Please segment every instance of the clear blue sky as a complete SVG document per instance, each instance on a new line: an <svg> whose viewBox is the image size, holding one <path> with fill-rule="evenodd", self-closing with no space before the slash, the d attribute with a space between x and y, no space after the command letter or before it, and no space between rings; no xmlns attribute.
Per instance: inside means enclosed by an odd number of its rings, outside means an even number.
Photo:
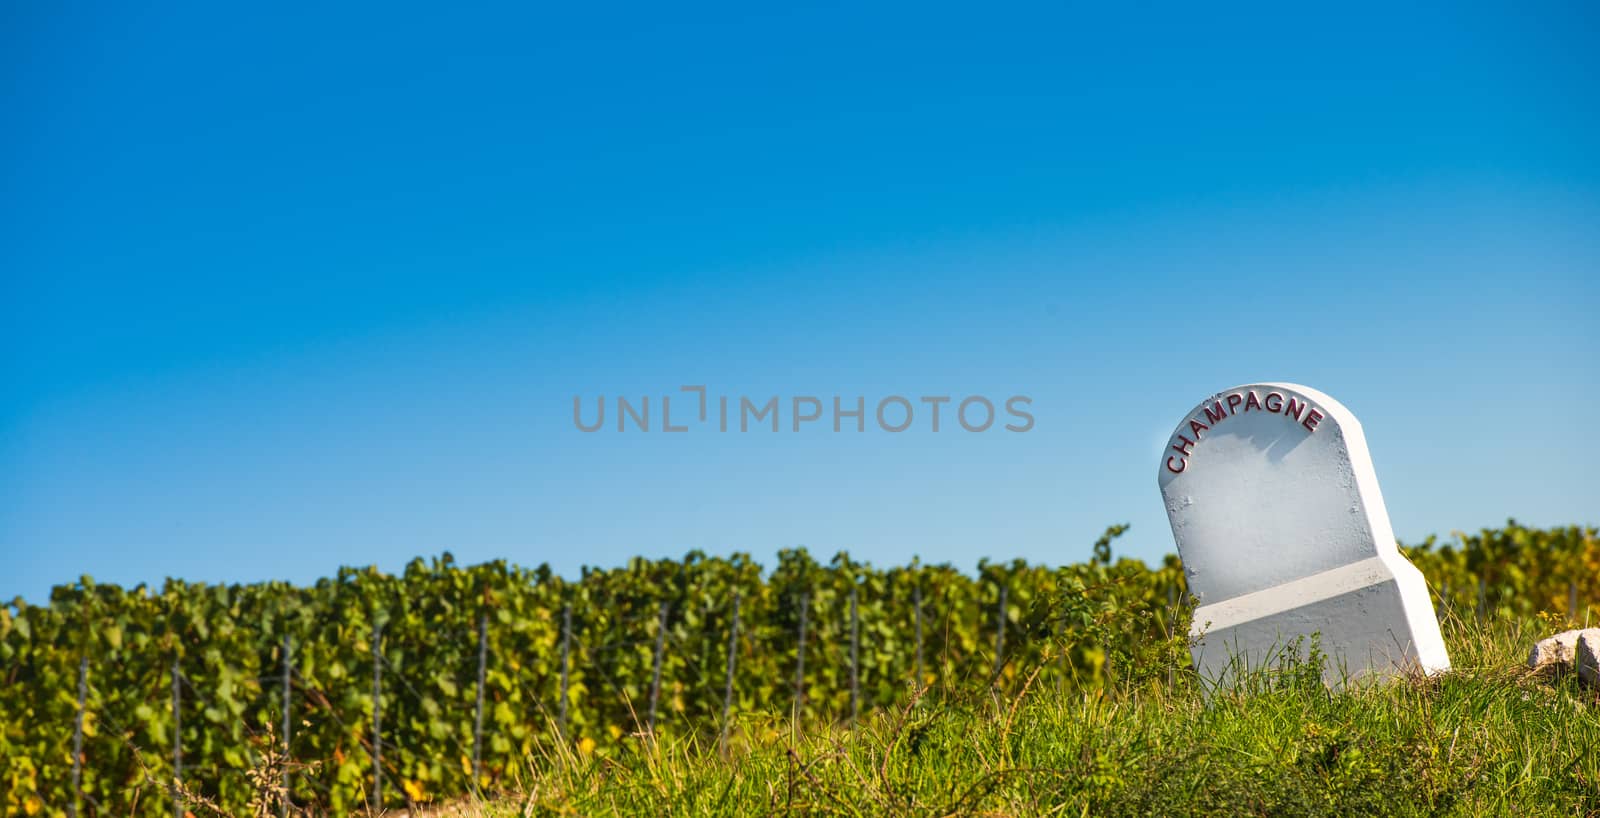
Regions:
<svg viewBox="0 0 1600 818"><path fill-rule="evenodd" d="M441 5L243 9L233 4L8 4L0 31L0 598L38 599L84 572L109 581L313 579L352 563L397 568L418 554L550 564L563 573L643 555L845 549L873 561L1081 560L1105 524L1133 523L1118 551L1152 559L1172 549L1155 477L1162 442L1185 411L1210 391L1254 379L1299 381L1337 396L1363 420L1397 533L1404 539L1519 520L1542 525L1600 521L1600 94L1593 4L1298 10L1152 7L1108 17L1102 4L1031 9L840 6L780 11L604 7L591 16L513 8L445 14ZM727 395L1031 395L1032 432L787 433L580 434L571 423L572 396L661 395L696 382Z"/></svg>

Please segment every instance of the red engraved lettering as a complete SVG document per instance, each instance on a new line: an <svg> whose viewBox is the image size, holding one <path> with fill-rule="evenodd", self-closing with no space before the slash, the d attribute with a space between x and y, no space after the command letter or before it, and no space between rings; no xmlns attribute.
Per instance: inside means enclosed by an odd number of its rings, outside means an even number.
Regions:
<svg viewBox="0 0 1600 818"><path fill-rule="evenodd" d="M1227 417L1226 413L1222 406L1221 401L1216 401L1210 406L1204 408L1207 423L1214 424Z"/></svg>
<svg viewBox="0 0 1600 818"><path fill-rule="evenodd" d="M1169 457L1166 462L1166 468L1175 474L1183 472L1186 468L1186 459ZM1178 464L1176 468L1173 466L1175 460Z"/></svg>
<svg viewBox="0 0 1600 818"><path fill-rule="evenodd" d="M1182 435L1178 435L1177 439L1183 442L1180 444L1175 444L1171 447L1185 456L1192 454L1192 449L1194 445L1193 441Z"/></svg>
<svg viewBox="0 0 1600 818"><path fill-rule="evenodd" d="M1314 432L1318 422L1325 417L1321 412L1313 408L1308 413L1302 424L1308 432Z"/></svg>
<svg viewBox="0 0 1600 818"><path fill-rule="evenodd" d="M1231 415L1243 401L1243 397L1237 393L1231 393L1226 398L1229 414Z"/></svg>
<svg viewBox="0 0 1600 818"><path fill-rule="evenodd" d="M1308 405L1297 402L1297 399L1291 396L1283 413L1291 416L1300 421L1303 414Z"/></svg>
<svg viewBox="0 0 1600 818"><path fill-rule="evenodd" d="M1197 440L1201 437L1201 432L1210 428L1207 424L1202 423L1195 419L1191 419L1190 423L1189 423L1191 431Z"/></svg>
<svg viewBox="0 0 1600 818"><path fill-rule="evenodd" d="M1252 389L1248 394L1244 407L1244 411L1248 411L1253 407L1258 410L1261 409L1261 404L1255 392Z"/></svg>
<svg viewBox="0 0 1600 818"><path fill-rule="evenodd" d="M1281 411L1283 403L1283 396L1279 393L1275 392L1271 392L1265 397L1264 405L1267 410L1273 413L1277 413Z"/></svg>

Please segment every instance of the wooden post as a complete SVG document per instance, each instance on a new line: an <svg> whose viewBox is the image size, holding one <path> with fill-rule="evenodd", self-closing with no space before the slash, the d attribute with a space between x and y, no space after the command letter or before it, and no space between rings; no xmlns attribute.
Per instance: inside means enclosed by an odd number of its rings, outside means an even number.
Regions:
<svg viewBox="0 0 1600 818"><path fill-rule="evenodd" d="M794 710L793 719L798 720L802 712L805 692L804 680L805 654L809 600L809 594L802 594L800 601L800 614L798 626L797 657L797 663L795 679Z"/></svg>
<svg viewBox="0 0 1600 818"><path fill-rule="evenodd" d="M480 613L479 630L476 705L475 709L473 755L472 761L474 793L479 790L482 777L481 768L482 727L485 696L486 661L487 657L487 612Z"/></svg>
<svg viewBox="0 0 1600 818"><path fill-rule="evenodd" d="M292 665L290 637L286 634L283 639L282 671L283 746L284 762L282 776L283 795L280 806L280 818L287 818L291 806L289 762L291 758L291 685Z"/></svg>
<svg viewBox="0 0 1600 818"><path fill-rule="evenodd" d="M658 632L656 638L648 714L648 729L653 737L656 720L662 670L664 642L666 633L668 610L668 605L667 601L661 601L659 611Z"/></svg>
<svg viewBox="0 0 1600 818"><path fill-rule="evenodd" d="M82 746L86 703L88 658L86 654L80 658L77 686L77 705L72 743L72 768L71 779L72 793L68 811L70 818L77 818L79 805L81 798L81 786Z"/></svg>
<svg viewBox="0 0 1600 818"><path fill-rule="evenodd" d="M381 675L382 659L380 650L381 626L375 621L373 625L372 638L373 692L372 741L373 789L371 810L375 814L382 810L383 803L383 778L381 766L382 747L381 730Z"/></svg>
<svg viewBox="0 0 1600 818"><path fill-rule="evenodd" d="M922 595L920 579L913 588L914 614L914 645L915 688L920 689L925 682L925 676L923 668L923 628Z"/></svg>
<svg viewBox="0 0 1600 818"><path fill-rule="evenodd" d="M171 688L174 744L173 749L173 782L171 790L175 818L184 818L185 809L180 789L182 774L181 713L181 670L178 656L174 655L171 672Z"/></svg>
<svg viewBox="0 0 1600 818"><path fill-rule="evenodd" d="M1058 695L1064 693L1065 681L1071 674L1070 657L1069 652L1066 648L1066 629L1065 618L1063 617L1054 622L1053 629L1060 652L1059 662L1059 671L1057 675L1057 689ZM1171 680L1171 673L1169 668L1169 685Z"/></svg>
<svg viewBox="0 0 1600 818"><path fill-rule="evenodd" d="M1175 607L1175 600L1176 594L1174 585L1168 584L1166 591L1167 604L1166 615L1167 629L1170 637L1173 633L1177 623ZM1167 682L1169 689L1173 686L1175 679L1175 669L1170 663L1167 670Z"/></svg>
<svg viewBox="0 0 1600 818"><path fill-rule="evenodd" d="M727 741L730 727L729 722L734 686L738 640L740 607L741 597L736 590L732 600L732 612L728 650L728 657L726 673L724 705L722 713L721 734L719 738L719 746L725 755L727 750Z"/></svg>
<svg viewBox="0 0 1600 818"><path fill-rule="evenodd" d="M997 679L1003 665L1004 645L1006 620L1007 592L1008 586L1002 582L999 588L998 620L994 664L994 674Z"/></svg>
<svg viewBox="0 0 1600 818"><path fill-rule="evenodd" d="M850 715L852 723L859 717L859 624L857 598L858 590L856 585L852 584L850 595Z"/></svg>
<svg viewBox="0 0 1600 818"><path fill-rule="evenodd" d="M562 632L560 670L560 696L558 706L558 731L561 735L565 735L568 707L569 658L571 635L571 602L564 604L562 616Z"/></svg>

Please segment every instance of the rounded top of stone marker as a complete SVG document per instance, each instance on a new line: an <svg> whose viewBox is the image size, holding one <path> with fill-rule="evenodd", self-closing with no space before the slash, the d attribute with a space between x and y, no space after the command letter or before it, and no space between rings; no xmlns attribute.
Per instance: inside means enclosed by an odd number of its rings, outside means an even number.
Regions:
<svg viewBox="0 0 1600 818"><path fill-rule="evenodd" d="M1209 604L1278 585L1395 550L1394 540L1360 424L1347 408L1319 390L1296 384L1264 382L1223 389L1200 402L1183 417L1169 439L1158 464L1159 481L1192 592Z"/></svg>
<svg viewBox="0 0 1600 818"><path fill-rule="evenodd" d="M1190 457L1174 450L1172 445L1182 445L1181 438L1190 438L1196 444L1191 449L1199 448L1200 437L1209 433L1213 427L1222 433L1221 422L1212 418L1219 412L1226 418L1260 411L1294 419L1289 428L1296 424L1309 434L1330 430L1340 437L1352 430L1361 435L1361 424L1344 405L1321 391L1302 385L1284 382L1260 382L1241 385L1218 391L1195 405L1177 425L1158 465L1158 480L1163 487L1183 472L1170 469L1165 458L1172 456L1180 458ZM1204 429L1191 426L1190 421L1198 421ZM1230 396L1238 396L1237 402L1230 402ZM1252 403L1250 396L1253 392L1257 399Z"/></svg>

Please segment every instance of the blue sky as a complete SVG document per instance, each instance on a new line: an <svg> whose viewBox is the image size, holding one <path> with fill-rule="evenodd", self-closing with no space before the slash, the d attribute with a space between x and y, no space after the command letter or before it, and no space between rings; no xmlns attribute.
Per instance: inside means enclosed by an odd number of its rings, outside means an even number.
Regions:
<svg viewBox="0 0 1600 818"><path fill-rule="evenodd" d="M0 446L0 598L38 599L84 572L106 581L313 579L348 563L396 568L417 554L549 564L565 573L643 555L845 549L873 561L1081 560L1106 524L1133 523L1118 551L1152 559L1172 549L1154 475L1165 436L1193 403L1216 389L1261 379L1303 382L1338 397L1363 420L1397 533L1404 539L1519 520L1538 525L1600 522L1596 405L1600 405L1600 119L1593 5L1339 8L1339 13L1155 6L1117 17L1100 8L603 8L590 15L520 6L460 14L391 5L308 9L38 4L0 11ZM571 423L572 397L671 395L687 383L732 396L1030 395L1037 425L1028 433L832 433L824 422L799 433L580 434Z"/></svg>

